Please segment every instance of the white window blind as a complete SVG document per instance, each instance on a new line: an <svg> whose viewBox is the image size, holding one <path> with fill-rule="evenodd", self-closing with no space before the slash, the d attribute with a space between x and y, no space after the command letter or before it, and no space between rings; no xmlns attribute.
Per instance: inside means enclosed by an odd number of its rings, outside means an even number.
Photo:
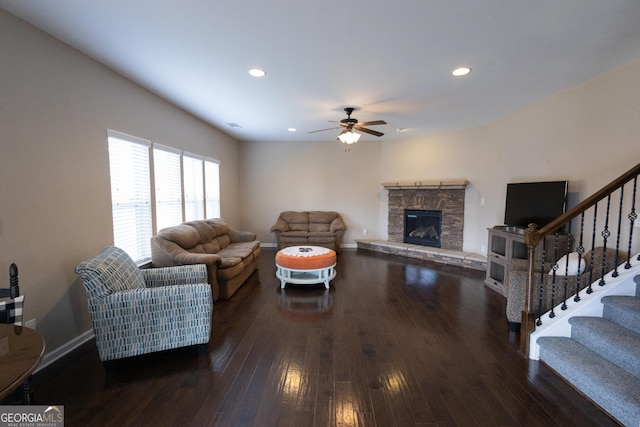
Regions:
<svg viewBox="0 0 640 427"><path fill-rule="evenodd" d="M151 258L149 241L152 235L152 216L149 153L150 142L112 131L108 131L108 138L111 186L114 244L125 251L137 262L145 262Z"/></svg>
<svg viewBox="0 0 640 427"><path fill-rule="evenodd" d="M221 217L220 200L219 163L220 162L206 158L204 163L205 169L205 213L207 218L217 218Z"/></svg>
<svg viewBox="0 0 640 427"><path fill-rule="evenodd" d="M190 154L185 153L183 156L183 174L184 196L184 205L185 221L190 221L194 220L205 219L204 212L204 193L203 158Z"/></svg>
<svg viewBox="0 0 640 427"><path fill-rule="evenodd" d="M159 230L168 227L180 224L183 218L182 205L181 162L181 151L172 148L154 144L153 147L153 156L155 191L156 221L156 229Z"/></svg>

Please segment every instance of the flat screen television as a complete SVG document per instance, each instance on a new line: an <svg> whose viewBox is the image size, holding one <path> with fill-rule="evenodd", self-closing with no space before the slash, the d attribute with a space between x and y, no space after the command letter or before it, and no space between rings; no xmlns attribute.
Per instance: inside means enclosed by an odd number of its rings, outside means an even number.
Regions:
<svg viewBox="0 0 640 427"><path fill-rule="evenodd" d="M551 181L547 182L539 182L507 183L507 190L505 212L505 225L510 227L527 228L529 223L535 223L541 228L565 212L566 208L568 181Z"/></svg>

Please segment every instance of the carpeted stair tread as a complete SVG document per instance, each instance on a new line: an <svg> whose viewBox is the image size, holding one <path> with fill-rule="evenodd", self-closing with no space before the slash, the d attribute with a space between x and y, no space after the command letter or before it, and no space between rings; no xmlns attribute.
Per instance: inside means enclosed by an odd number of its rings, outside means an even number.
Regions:
<svg viewBox="0 0 640 427"><path fill-rule="evenodd" d="M640 422L640 380L571 338L565 337L540 337L537 341L540 346L540 359L614 417L624 425L637 426Z"/></svg>
<svg viewBox="0 0 640 427"><path fill-rule="evenodd" d="M601 299L604 306L603 317L621 325L635 332L640 334L640 298L629 296L606 296Z"/></svg>
<svg viewBox="0 0 640 427"><path fill-rule="evenodd" d="M640 335L618 324L603 318L577 316L569 319L571 326L571 338L633 375L640 380Z"/></svg>

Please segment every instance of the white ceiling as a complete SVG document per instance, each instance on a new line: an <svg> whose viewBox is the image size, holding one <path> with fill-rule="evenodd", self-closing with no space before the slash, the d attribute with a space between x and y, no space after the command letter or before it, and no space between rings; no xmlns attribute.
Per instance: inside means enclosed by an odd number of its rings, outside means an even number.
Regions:
<svg viewBox="0 0 640 427"><path fill-rule="evenodd" d="M384 140L482 126L561 90L640 57L640 1L636 0L323 0L308 1L290 0L0 0L0 7L30 23L240 140L275 141L333 140L338 130L307 134L311 131L333 126L327 121L345 118L343 107L357 107L353 116L361 121L384 120L389 124L371 128L385 133ZM463 64L474 69L467 77L453 78L450 71ZM260 80L247 75L251 67L262 67L268 74ZM378 139L374 136L364 134L361 141ZM241 128L230 128L227 123L237 123ZM298 128L296 133L286 131L290 127Z"/></svg>

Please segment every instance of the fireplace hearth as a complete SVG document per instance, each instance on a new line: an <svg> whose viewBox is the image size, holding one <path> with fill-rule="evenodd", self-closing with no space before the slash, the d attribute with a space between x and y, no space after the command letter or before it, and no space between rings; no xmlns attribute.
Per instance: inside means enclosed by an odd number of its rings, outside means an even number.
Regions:
<svg viewBox="0 0 640 427"><path fill-rule="evenodd" d="M404 210L404 243L408 243L439 248L441 247L441 233L442 211L438 210Z"/></svg>

